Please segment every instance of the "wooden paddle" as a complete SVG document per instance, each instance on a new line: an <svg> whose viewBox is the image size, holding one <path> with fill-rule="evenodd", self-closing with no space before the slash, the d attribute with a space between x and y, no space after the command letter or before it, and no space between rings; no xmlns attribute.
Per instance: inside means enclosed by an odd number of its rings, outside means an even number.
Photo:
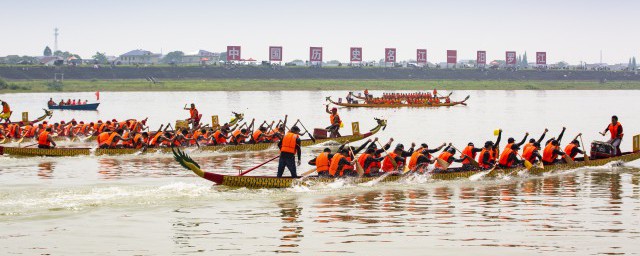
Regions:
<svg viewBox="0 0 640 256"><path fill-rule="evenodd" d="M473 158L469 156L466 158L469 159L471 163L475 168L479 168L480 166L478 162ZM454 149L462 155L464 155L461 151L456 148L457 147L452 146Z"/></svg>
<svg viewBox="0 0 640 256"><path fill-rule="evenodd" d="M349 148L350 152L354 159L356 167L356 172L357 170L358 176L359 178L363 176L364 174L364 170L363 168L357 160L356 156L350 146Z"/></svg>
<svg viewBox="0 0 640 256"><path fill-rule="evenodd" d="M394 169L397 169L398 165L394 158L390 157L389 154L382 144L378 141L376 141L384 151L387 155L391 161L391 162L394 167Z"/></svg>
<svg viewBox="0 0 640 256"><path fill-rule="evenodd" d="M588 163L590 162L590 158L588 154L587 153L584 142L583 141L582 135L580 135L580 140L582 147L582 148L584 152L584 160L587 164Z"/></svg>
<svg viewBox="0 0 640 256"><path fill-rule="evenodd" d="M278 155L258 165L240 173L238 176L243 176L248 173L268 163L280 157L280 155Z"/></svg>

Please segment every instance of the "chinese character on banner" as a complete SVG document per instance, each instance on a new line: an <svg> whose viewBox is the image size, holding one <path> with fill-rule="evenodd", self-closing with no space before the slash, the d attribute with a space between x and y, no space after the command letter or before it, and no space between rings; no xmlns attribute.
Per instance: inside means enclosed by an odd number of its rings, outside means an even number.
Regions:
<svg viewBox="0 0 640 256"><path fill-rule="evenodd" d="M396 62L396 48L385 48L385 62L389 62L393 63Z"/></svg>
<svg viewBox="0 0 640 256"><path fill-rule="evenodd" d="M477 58L476 63L479 65L486 65L486 51L477 51Z"/></svg>
<svg viewBox="0 0 640 256"><path fill-rule="evenodd" d="M351 47L350 50L350 61L353 62L358 62L362 61L362 48L360 47Z"/></svg>
<svg viewBox="0 0 640 256"><path fill-rule="evenodd" d="M314 62L322 62L323 55L323 51L322 47L310 47L310 54L309 61Z"/></svg>
<svg viewBox="0 0 640 256"><path fill-rule="evenodd" d="M284 49L280 46L270 46L269 49L269 60L272 61L282 61L282 49Z"/></svg>
<svg viewBox="0 0 640 256"><path fill-rule="evenodd" d="M539 65L546 65L546 52L536 52L536 64Z"/></svg>
<svg viewBox="0 0 640 256"><path fill-rule="evenodd" d="M427 50L425 49L417 49L417 53L416 60L417 63L421 63L426 64L427 62Z"/></svg>
<svg viewBox="0 0 640 256"><path fill-rule="evenodd" d="M507 51L506 53L506 57L505 61L507 65L515 65L517 60L516 57L516 52L514 51Z"/></svg>
<svg viewBox="0 0 640 256"><path fill-rule="evenodd" d="M456 64L457 62L457 50L447 50L447 64Z"/></svg>
<svg viewBox="0 0 640 256"><path fill-rule="evenodd" d="M239 61L241 58L241 47L239 46L227 46L227 61Z"/></svg>

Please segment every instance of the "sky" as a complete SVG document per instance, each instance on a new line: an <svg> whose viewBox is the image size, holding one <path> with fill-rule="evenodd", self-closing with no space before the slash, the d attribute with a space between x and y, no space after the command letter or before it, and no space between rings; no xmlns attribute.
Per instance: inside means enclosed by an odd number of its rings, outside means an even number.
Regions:
<svg viewBox="0 0 640 256"><path fill-rule="evenodd" d="M421 1L401 0L387 1L367 0L261 0L203 1L187 0L173 1L119 0L97 1L75 0L42 1L38 0L24 1L1 0L0 33L0 56L13 55L41 55L46 45L53 49L54 42L53 29L59 28L59 49L79 54L82 58L89 58L97 51L116 56L134 49L143 49L163 54L178 50L189 53L202 49L216 52L225 51L228 45L242 46L242 58L268 59L268 46L283 46L284 61L309 59L309 46L323 46L325 62L333 59L348 63L350 47L362 47L364 60L378 60L384 57L384 48L397 48L398 60L415 59L416 49L428 49L428 61L436 63L446 61L446 50L458 50L458 59L475 59L477 50L486 50L488 60L504 59L506 51L527 52L531 62L536 51L546 51L548 64L563 61L577 64L581 61L592 63L599 62L601 52L605 63L627 63L631 56L640 57L640 34L637 29L639 20L640 0L600 0L527 0L515 1L489 0Z"/></svg>

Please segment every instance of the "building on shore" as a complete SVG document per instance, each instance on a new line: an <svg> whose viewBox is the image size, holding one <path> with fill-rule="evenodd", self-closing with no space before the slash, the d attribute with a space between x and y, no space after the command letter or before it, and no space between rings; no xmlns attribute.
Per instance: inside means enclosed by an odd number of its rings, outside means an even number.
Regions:
<svg viewBox="0 0 640 256"><path fill-rule="evenodd" d="M220 53L211 52L204 50L200 50L197 52L185 54L182 58L182 60L181 64L189 64L208 65L217 63L220 59Z"/></svg>
<svg viewBox="0 0 640 256"><path fill-rule="evenodd" d="M161 54L153 53L149 51L140 49L136 49L123 54L118 57L118 64L126 64L131 65L140 64L138 65L158 64L161 58Z"/></svg>

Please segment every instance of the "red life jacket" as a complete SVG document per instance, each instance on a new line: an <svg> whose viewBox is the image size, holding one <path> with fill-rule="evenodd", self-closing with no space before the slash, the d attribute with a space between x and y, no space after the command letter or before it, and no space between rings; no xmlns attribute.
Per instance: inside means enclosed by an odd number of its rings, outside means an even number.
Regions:
<svg viewBox="0 0 640 256"><path fill-rule="evenodd" d="M316 166L316 168L318 173L326 171L328 171L330 166L329 153L323 152L316 157L316 162L315 160Z"/></svg>
<svg viewBox="0 0 640 256"><path fill-rule="evenodd" d="M470 164L471 162L470 158L471 159L475 159L476 155L473 150L475 148L472 146L467 146L462 152L462 154L468 156L468 158L465 158L462 163L463 164Z"/></svg>
<svg viewBox="0 0 640 256"><path fill-rule="evenodd" d="M543 152L543 161L546 162L550 163L554 162L557 158L557 153L553 152L558 148L551 143L548 143L545 147L544 151Z"/></svg>
<svg viewBox="0 0 640 256"><path fill-rule="evenodd" d="M575 160L575 156L577 155L577 151L576 153L571 153L574 151L572 150L578 146L574 145L576 144L570 143L565 148L564 152L571 157L572 160Z"/></svg>
<svg viewBox="0 0 640 256"><path fill-rule="evenodd" d="M447 162L447 163L451 163L452 162L451 158L453 155L453 154L447 151L443 152L437 157L439 158ZM438 168L444 168L437 162L436 161L435 167Z"/></svg>
<svg viewBox="0 0 640 256"><path fill-rule="evenodd" d="M381 169L385 172L389 172L394 170L393 161L392 163L391 159L395 159L397 156L397 154L393 152L390 152L384 159L382 163L382 167ZM398 168L405 165L401 162L396 162Z"/></svg>
<svg viewBox="0 0 640 256"><path fill-rule="evenodd" d="M611 139L613 139L617 138L619 129L622 127L620 122L617 122L616 125L610 124L609 124L608 128L611 134ZM622 138L624 134L622 134L624 133L620 134L620 138Z"/></svg>
<svg viewBox="0 0 640 256"><path fill-rule="evenodd" d="M501 155L499 160L499 164L505 166L510 167L514 165L514 163L511 159L510 161L511 156L514 152L513 149L507 147Z"/></svg>

